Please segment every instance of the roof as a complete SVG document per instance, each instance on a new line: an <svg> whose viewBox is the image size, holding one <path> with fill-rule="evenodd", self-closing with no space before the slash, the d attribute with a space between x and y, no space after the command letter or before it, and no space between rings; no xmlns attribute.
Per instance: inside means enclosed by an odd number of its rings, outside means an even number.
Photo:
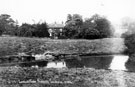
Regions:
<svg viewBox="0 0 135 87"><path fill-rule="evenodd" d="M64 26L64 24L60 24L55 23L51 24L48 24L48 27L51 28L63 28Z"/></svg>

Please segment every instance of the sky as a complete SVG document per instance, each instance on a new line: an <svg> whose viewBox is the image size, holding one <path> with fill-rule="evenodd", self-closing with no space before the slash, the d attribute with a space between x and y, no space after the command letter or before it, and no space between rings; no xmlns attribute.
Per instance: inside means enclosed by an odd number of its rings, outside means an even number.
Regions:
<svg viewBox="0 0 135 87"><path fill-rule="evenodd" d="M59 22L57 23L65 22L67 17L67 14L79 14L83 16L83 18L89 18L96 13L102 15L106 16L111 22L116 23L120 23L121 19L124 17L128 17L135 18L135 9L134 11L135 5L135 0L0 0L0 14L7 14L11 15L11 18L15 19L13 20L18 20L19 24L26 22L27 23L35 23L42 22L46 21L48 23Z"/></svg>

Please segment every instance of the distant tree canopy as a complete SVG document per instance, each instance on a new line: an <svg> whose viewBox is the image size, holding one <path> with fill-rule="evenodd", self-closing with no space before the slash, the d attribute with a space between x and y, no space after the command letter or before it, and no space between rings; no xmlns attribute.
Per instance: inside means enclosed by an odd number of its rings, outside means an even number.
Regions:
<svg viewBox="0 0 135 87"><path fill-rule="evenodd" d="M48 28L47 24L45 23L47 22L42 23L32 24L23 23L20 27L17 22L12 19L10 15L6 14L1 14L0 17L0 35L4 34L9 35L15 36L30 37L49 37Z"/></svg>
<svg viewBox="0 0 135 87"><path fill-rule="evenodd" d="M97 39L104 38L108 38L112 36L113 36L113 32L114 32L113 28L111 26L110 22L104 17L102 17L97 14L93 15L92 17L88 19L83 22L82 16L78 14L74 14L73 16L69 14L67 18L67 20L66 25L64 29L64 33L67 38L75 38L80 39L78 38L87 39Z"/></svg>
<svg viewBox="0 0 135 87"><path fill-rule="evenodd" d="M13 34L13 32L16 27L15 21L12 19L10 15L6 14L1 14L0 17L0 35L4 34L2 33L9 34Z"/></svg>
<svg viewBox="0 0 135 87"><path fill-rule="evenodd" d="M17 30L17 36L27 36L32 37L32 30L34 30L34 28L31 28L33 27L29 24L25 23L21 25Z"/></svg>
<svg viewBox="0 0 135 87"><path fill-rule="evenodd" d="M127 29L127 31L126 32L122 34L122 38L124 38L130 35L135 34L135 21L131 21L133 22L125 22L123 25L123 27Z"/></svg>
<svg viewBox="0 0 135 87"><path fill-rule="evenodd" d="M43 23L39 24L41 23L35 24L30 25L32 24L29 24L25 23L20 26L17 31L17 36L28 37L49 37L48 28L46 23L45 22Z"/></svg>
<svg viewBox="0 0 135 87"><path fill-rule="evenodd" d="M96 14L84 21L83 20L82 16L79 14L72 14L74 15L68 14L66 24L65 22L65 26L63 30L62 35L64 38L75 39L93 39L108 38L112 36L113 34L113 30L110 23L106 18L101 16L97 14ZM19 26L11 17L11 16L7 14L3 14L1 15L0 16L0 35L5 34L17 36L26 37L49 37L48 28L47 23L46 22L34 24L23 23L23 24Z"/></svg>
<svg viewBox="0 0 135 87"><path fill-rule="evenodd" d="M70 39L77 38L78 38L80 32L83 22L82 16L78 14L74 14L73 16L69 14L67 18L66 24L64 30L64 35L68 38L72 38Z"/></svg>

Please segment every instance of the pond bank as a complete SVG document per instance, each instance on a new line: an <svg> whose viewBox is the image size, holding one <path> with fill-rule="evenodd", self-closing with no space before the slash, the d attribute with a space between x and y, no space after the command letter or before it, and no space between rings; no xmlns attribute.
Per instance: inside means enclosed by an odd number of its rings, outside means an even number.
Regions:
<svg viewBox="0 0 135 87"><path fill-rule="evenodd" d="M0 37L0 56L14 55L18 55L18 53L35 54L42 54L47 51L53 52L58 54L62 53L71 54L90 54L119 54L123 53L126 48L124 44L124 40L120 38L109 38L93 40L83 40L85 39L77 40L58 40L43 38L34 38L16 37Z"/></svg>
<svg viewBox="0 0 135 87"><path fill-rule="evenodd" d="M75 68L69 69L65 68L59 69L50 68L52 69L42 68L30 68L12 67L5 67L7 68L2 67L2 69L0 66L0 85L4 87L25 87L46 87L46 86L49 87L134 87L135 85L135 73L130 72L118 71L104 70L100 69L100 70L89 68Z"/></svg>

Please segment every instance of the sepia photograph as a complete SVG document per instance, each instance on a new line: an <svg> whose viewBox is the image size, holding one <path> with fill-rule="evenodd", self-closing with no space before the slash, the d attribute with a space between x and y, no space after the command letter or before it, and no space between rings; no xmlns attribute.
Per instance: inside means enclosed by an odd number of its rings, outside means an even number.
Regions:
<svg viewBox="0 0 135 87"><path fill-rule="evenodd" d="M0 0L0 87L135 87L135 9L135 0Z"/></svg>

